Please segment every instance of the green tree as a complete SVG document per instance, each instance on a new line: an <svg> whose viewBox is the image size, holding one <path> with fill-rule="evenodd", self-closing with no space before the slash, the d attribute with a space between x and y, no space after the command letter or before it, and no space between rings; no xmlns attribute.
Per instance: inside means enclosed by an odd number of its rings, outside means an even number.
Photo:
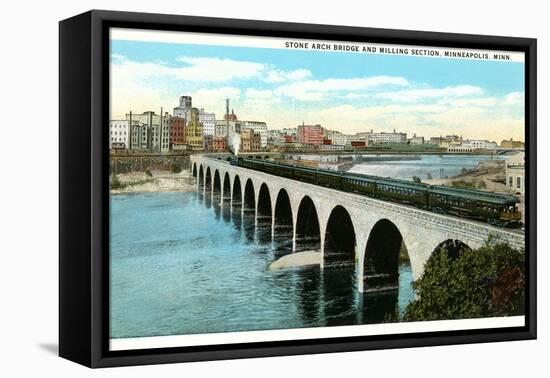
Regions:
<svg viewBox="0 0 550 378"><path fill-rule="evenodd" d="M415 176L412 177L413 182L417 183L421 183L421 178L415 175Z"/></svg>
<svg viewBox="0 0 550 378"><path fill-rule="evenodd" d="M515 250L504 242L490 238L481 248L474 250L463 248L458 254L444 249L436 250L426 264L423 276L413 284L417 297L405 310L404 320L409 321L453 319L518 315L524 313L524 288L525 284L524 267L524 252Z"/></svg>

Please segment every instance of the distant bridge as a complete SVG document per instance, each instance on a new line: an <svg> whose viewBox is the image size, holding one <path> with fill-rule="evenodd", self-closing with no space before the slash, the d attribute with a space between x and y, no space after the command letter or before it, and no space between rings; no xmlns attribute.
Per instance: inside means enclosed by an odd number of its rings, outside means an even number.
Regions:
<svg viewBox="0 0 550 378"><path fill-rule="evenodd" d="M437 214L412 207L314 185L231 165L227 161L214 159L201 155L193 155L190 162L193 175L197 177L197 190L211 200L219 198L221 206L229 207L232 217L242 217L246 212L255 218L255 224L271 225L272 237L285 230L291 230L293 251L316 249L322 253L322 268L334 266L355 266L358 271L358 291L363 292L378 285L381 276L389 285L397 283L400 250L406 249L411 265L413 279L417 281L422 275L424 266L433 251L442 244L455 245L464 243L471 248L479 248L491 234L518 249L524 247L525 241L522 233L448 215Z"/></svg>

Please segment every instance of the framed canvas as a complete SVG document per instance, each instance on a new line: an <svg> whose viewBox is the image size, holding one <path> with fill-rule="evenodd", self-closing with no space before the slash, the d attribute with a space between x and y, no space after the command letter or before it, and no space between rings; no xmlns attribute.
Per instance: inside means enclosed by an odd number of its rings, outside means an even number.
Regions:
<svg viewBox="0 0 550 378"><path fill-rule="evenodd" d="M529 339L536 338L536 39L103 11L94 10L60 22L60 144L59 355L90 367L99 367Z"/></svg>

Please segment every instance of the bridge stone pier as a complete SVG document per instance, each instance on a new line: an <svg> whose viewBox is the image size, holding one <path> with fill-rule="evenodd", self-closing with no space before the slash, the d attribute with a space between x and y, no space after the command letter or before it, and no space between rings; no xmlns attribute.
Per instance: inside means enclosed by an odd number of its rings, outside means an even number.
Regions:
<svg viewBox="0 0 550 378"><path fill-rule="evenodd" d="M401 251L406 250L411 264L413 280L417 280L422 276L425 264L434 250L443 243L461 242L472 248L479 248L490 235L507 242L517 249L524 247L525 241L522 233L452 216L438 214L412 207L318 186L231 165L227 161L215 159L202 155L192 155L190 162L190 170L197 179L197 187L207 198L220 198L221 206L231 206L233 217L241 217L247 207L252 210L256 218L271 219L271 231L273 236L281 226L292 226L292 251L300 251L314 249L322 252L322 268L354 265L359 275L358 290L362 292L372 289L370 284L375 285L377 277L385 277L397 283L399 256Z"/></svg>

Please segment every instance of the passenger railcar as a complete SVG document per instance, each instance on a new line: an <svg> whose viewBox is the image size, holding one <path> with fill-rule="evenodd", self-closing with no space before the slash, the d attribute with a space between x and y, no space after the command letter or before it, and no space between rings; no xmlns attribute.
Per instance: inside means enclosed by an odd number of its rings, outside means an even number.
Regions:
<svg viewBox="0 0 550 378"><path fill-rule="evenodd" d="M238 157L231 160L231 164L308 183L360 194L370 197L401 203L443 214L449 214L484 221L496 226L516 226L521 224L521 214L517 208L518 199L513 196L509 195L431 185L402 180L313 168Z"/></svg>

